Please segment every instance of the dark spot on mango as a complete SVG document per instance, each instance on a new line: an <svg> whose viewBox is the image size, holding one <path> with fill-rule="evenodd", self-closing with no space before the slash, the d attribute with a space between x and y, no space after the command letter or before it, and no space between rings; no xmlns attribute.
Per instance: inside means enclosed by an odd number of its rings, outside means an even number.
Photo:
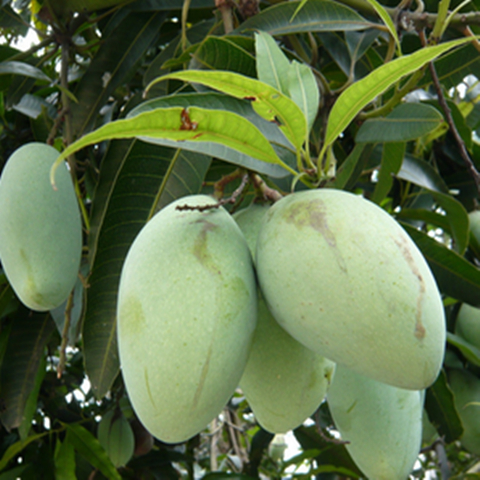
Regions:
<svg viewBox="0 0 480 480"><path fill-rule="evenodd" d="M221 273L214 261L215 256L211 254L208 248L208 233L218 228L218 226L209 221L205 219L201 219L194 222L202 224L202 227L195 240L193 248L193 253L199 262L213 274L219 274Z"/></svg>

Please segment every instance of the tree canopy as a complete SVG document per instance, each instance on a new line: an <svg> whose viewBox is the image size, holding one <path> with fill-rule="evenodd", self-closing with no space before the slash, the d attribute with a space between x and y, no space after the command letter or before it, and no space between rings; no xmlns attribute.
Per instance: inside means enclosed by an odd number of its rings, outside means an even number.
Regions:
<svg viewBox="0 0 480 480"><path fill-rule="evenodd" d="M320 402L317 411L291 434L299 444L298 454L286 459L284 438L261 428L240 387L205 430L184 443L171 445L152 437L135 415L121 374L117 340L117 296L123 263L135 238L154 215L175 200L199 193L211 195L231 213L241 211L255 199L271 202L296 191L327 188L356 193L382 209L410 235L433 273L445 309L447 338L443 367L436 381L426 389L422 447L411 478L480 479L480 416L471 413L480 403L480 337L474 331L480 323L480 225L478 216L480 189L480 0L429 0L215 0L5 0L0 9L0 168L22 146L36 141L53 146L60 155L49 177L54 188L59 165L66 160L80 208L83 230L83 250L78 280L66 303L48 312L33 311L21 303L2 269L0 275L0 478L133 479L366 478L340 437L327 402ZM116 436L128 435L122 446L135 452L125 458L109 449L98 426L104 418L119 420ZM460 326L460 313L469 309L469 328Z"/></svg>

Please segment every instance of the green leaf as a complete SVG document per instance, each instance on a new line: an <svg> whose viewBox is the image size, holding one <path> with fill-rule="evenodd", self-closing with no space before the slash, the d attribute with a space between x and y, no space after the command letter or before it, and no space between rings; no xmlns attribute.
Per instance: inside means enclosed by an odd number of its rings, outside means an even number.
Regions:
<svg viewBox="0 0 480 480"><path fill-rule="evenodd" d="M249 38L238 36L227 36L223 37L211 36L207 36L199 45L193 46L176 59L165 63L163 68L170 68L183 63L189 63L189 69L226 70L253 77L255 76L255 59L253 53L253 41Z"/></svg>
<svg viewBox="0 0 480 480"><path fill-rule="evenodd" d="M370 3L382 20L387 27L390 34L394 40L398 51L401 55L401 46L399 38L397 33L397 29L392 19L389 14L382 5L375 0L366 0Z"/></svg>
<svg viewBox="0 0 480 480"><path fill-rule="evenodd" d="M295 1L280 3L267 8L241 24L237 31L244 32L254 30L261 30L273 35L286 35L294 33L327 31L360 30L372 27L374 24L366 20L354 10L340 3L329 0L310 0L297 12L301 2Z"/></svg>
<svg viewBox="0 0 480 480"><path fill-rule="evenodd" d="M257 127L269 142L283 162L290 166L294 166L296 160L291 145L276 125L261 118L252 108L250 102L238 99L217 93L190 94L174 94L170 96L150 100L139 105L130 112L128 117L132 117L140 113L166 107L179 106L186 108L194 106L220 110L227 110L240 116L247 120ZM263 174L275 177L281 177L287 174L286 169L279 165L264 162L227 147L216 143L200 143L196 141L182 141L180 148L206 154ZM176 147L180 146L176 141L162 139L142 138L146 141L167 146Z"/></svg>
<svg viewBox="0 0 480 480"><path fill-rule="evenodd" d="M34 385L28 396L25 406L22 421L18 428L19 435L22 440L26 440L30 431L32 424L32 420L37 410L37 402L41 386L46 373L46 360L45 356L42 356L39 363Z"/></svg>
<svg viewBox="0 0 480 480"><path fill-rule="evenodd" d="M434 275L440 290L446 295L480 308L480 270L461 256L437 241L407 224L402 223L403 227L416 243L427 261Z"/></svg>
<svg viewBox="0 0 480 480"><path fill-rule="evenodd" d="M393 184L393 175L396 175L399 171L401 167L405 153L406 145L405 143L385 143L383 146L383 151L381 165L378 173L378 177L374 192L371 197L371 200L379 205L388 194Z"/></svg>
<svg viewBox="0 0 480 480"><path fill-rule="evenodd" d="M96 468L106 477L110 480L121 480L121 477L105 451L96 438L85 428L78 424L64 424L67 433L65 441L72 445L78 453L80 453L90 464Z"/></svg>
<svg viewBox="0 0 480 480"><path fill-rule="evenodd" d="M365 166L368 161L373 150L373 144L356 144L355 146L348 156L339 167L332 184L333 188L345 190L350 190L354 185L360 176Z"/></svg>
<svg viewBox="0 0 480 480"><path fill-rule="evenodd" d="M318 113L320 98L318 86L312 71L307 65L293 61L288 72L288 94L301 109L307 121L307 125L308 131L310 131Z"/></svg>
<svg viewBox="0 0 480 480"><path fill-rule="evenodd" d="M3 456L0 460L0 471L2 471L14 457L18 454L26 447L31 443L38 440L43 437L50 434L51 432L47 431L42 433L29 436L26 440L20 440L14 443L8 447Z"/></svg>
<svg viewBox="0 0 480 480"><path fill-rule="evenodd" d="M116 300L122 266L129 247L140 230L156 211L177 198L200 191L207 170L210 164L210 158L197 153L147 144L138 140L128 141L112 141L102 163L99 182L93 201L90 242L90 252L91 274L88 280L90 286L87 290L87 307L83 328L84 351L86 370L97 398L103 397L111 386L118 372L119 365L116 336Z"/></svg>
<svg viewBox="0 0 480 480"><path fill-rule="evenodd" d="M418 103L406 103L398 105L387 117L367 119L360 128L356 136L356 142L374 143L395 142L404 142L416 139L433 131L441 125L444 120L442 114L435 108L429 105Z"/></svg>
<svg viewBox="0 0 480 480"><path fill-rule="evenodd" d="M473 364L480 367L480 349L479 349L461 337L450 332L447 332L447 342L452 345L458 348L466 359Z"/></svg>
<svg viewBox="0 0 480 480"><path fill-rule="evenodd" d="M50 83L52 80L41 70L29 64L24 62L14 61L5 61L0 63L0 75L5 74L11 74L24 76L36 79L45 82Z"/></svg>
<svg viewBox="0 0 480 480"><path fill-rule="evenodd" d="M410 156L406 156L397 177L415 184L427 190L433 197L439 206L444 209L450 226L450 230L455 241L455 249L462 255L469 243L469 221L467 212L465 208L462 204L449 194L448 190L439 174L426 162Z"/></svg>
<svg viewBox="0 0 480 480"><path fill-rule="evenodd" d="M360 111L369 103L399 81L403 77L421 68L430 61L451 49L472 40L471 38L464 38L421 49L412 54L401 57L381 66L365 77L349 86L337 99L330 113L326 132L324 145L320 157L323 157L326 150L351 122Z"/></svg>
<svg viewBox="0 0 480 480"><path fill-rule="evenodd" d="M154 13L132 13L124 18L112 34L103 40L100 48L76 88L75 93L78 102L71 105L72 126L75 136L80 136L94 125L98 112L107 102L113 91L123 83L138 65L151 43L158 35L159 29L166 17L165 13L158 12Z"/></svg>
<svg viewBox="0 0 480 480"><path fill-rule="evenodd" d="M25 308L21 307L12 319L12 329L8 340L7 349L1 366L0 387L1 395L7 408L0 415L2 423L7 431L20 426L24 417L26 404L31 392L35 389L37 374L44 355L45 346L56 326L48 314L33 313Z"/></svg>
<svg viewBox="0 0 480 480"><path fill-rule="evenodd" d="M1 474L0 475L0 480L17 480L22 477L22 473L30 466L29 464L25 464L13 468Z"/></svg>
<svg viewBox="0 0 480 480"><path fill-rule="evenodd" d="M192 128L182 130L182 116L186 111L181 107L173 107L144 112L132 118L123 119L111 122L79 139L64 150L55 163L56 167L70 154L86 146L106 140L138 137L147 139L154 138L172 140L176 141L178 146L182 147L181 141L187 140L205 143L217 143L255 158L264 162L280 165L292 173L297 173L280 159L268 141L258 129L251 122L236 114L226 111L212 110L196 107L190 107L188 113ZM54 185L54 168L51 173L51 180Z"/></svg>
<svg viewBox="0 0 480 480"><path fill-rule="evenodd" d="M54 457L55 471L55 480L77 480L75 472L75 467L76 467L74 446L65 439L63 443L57 438Z"/></svg>
<svg viewBox="0 0 480 480"><path fill-rule="evenodd" d="M448 384L445 372L442 370L434 384L426 390L425 401L425 407L430 421L435 427L441 436L444 436L447 443L450 443L460 438L463 432L463 427L454 402L454 396Z"/></svg>
<svg viewBox="0 0 480 480"><path fill-rule="evenodd" d="M265 32L255 32L256 66L257 76L260 81L269 85L278 90L284 94L288 95L288 77L290 69L290 63L288 59L276 42L274 38Z"/></svg>
<svg viewBox="0 0 480 480"><path fill-rule="evenodd" d="M275 122L297 150L302 147L307 133L307 123L304 115L295 102L278 90L263 82L231 72L221 71L204 71L186 70L188 71L175 72L159 78L147 86L147 90L157 82L173 78L188 82L199 83L237 98L250 100L255 111L263 118L271 122Z"/></svg>

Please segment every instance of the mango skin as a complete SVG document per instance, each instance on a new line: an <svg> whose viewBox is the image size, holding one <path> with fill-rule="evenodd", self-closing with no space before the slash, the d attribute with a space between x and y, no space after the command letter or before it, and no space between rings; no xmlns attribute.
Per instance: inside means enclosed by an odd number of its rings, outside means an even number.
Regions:
<svg viewBox="0 0 480 480"><path fill-rule="evenodd" d="M466 370L453 369L448 372L449 384L454 394L456 407L464 428L464 432L460 439L461 444L470 452L480 456L480 379Z"/></svg>
<svg viewBox="0 0 480 480"><path fill-rule="evenodd" d="M257 241L256 263L259 282L270 310L280 325L302 344L324 356L359 373L395 386L417 390L424 389L435 381L442 364L446 333L444 311L437 285L422 255L408 235L393 218L376 205L354 194L332 189L323 189L294 193L275 203L266 215Z"/></svg>
<svg viewBox="0 0 480 480"><path fill-rule="evenodd" d="M465 303L460 308L457 317L455 327L455 333L476 347L480 349L480 308L474 307Z"/></svg>
<svg viewBox="0 0 480 480"><path fill-rule="evenodd" d="M347 368L337 365L333 382L327 394L327 401L334 421L343 441L348 441L346 448L357 465L370 480L405 480L413 468L421 447L422 435L422 415L424 399L423 392L397 388L361 375Z"/></svg>
<svg viewBox="0 0 480 480"><path fill-rule="evenodd" d="M315 412L324 399L335 369L335 363L311 351L299 343L280 327L268 310L260 290L258 290L258 320L247 364L239 385L243 392L257 420L264 429L272 433L284 433L297 427ZM253 204L234 215L251 249L254 253L257 238L263 218L270 206L263 204Z"/></svg>
<svg viewBox="0 0 480 480"><path fill-rule="evenodd" d="M118 340L121 369L132 406L143 425L157 438L166 443L183 442L203 430L221 411L236 388L244 369L257 317L256 283L250 252L241 231L231 216L222 208L209 209L203 212L196 210L176 210L177 205L202 206L216 204L212 198L202 195L194 195L179 199L158 212L142 229L129 250L122 271L119 289L117 309Z"/></svg>
<svg viewBox="0 0 480 480"><path fill-rule="evenodd" d="M49 145L34 142L22 146L11 155L4 168L0 180L0 258L7 277L16 294L23 303L32 310L45 311L56 308L67 299L77 280L82 250L82 229L80 213L71 177L64 162L56 171L56 191L51 187L49 176L51 167L59 155L58 151Z"/></svg>

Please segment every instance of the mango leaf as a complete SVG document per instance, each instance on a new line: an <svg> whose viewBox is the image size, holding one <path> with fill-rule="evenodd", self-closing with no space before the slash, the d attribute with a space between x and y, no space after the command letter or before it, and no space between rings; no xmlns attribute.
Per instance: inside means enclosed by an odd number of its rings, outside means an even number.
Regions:
<svg viewBox="0 0 480 480"><path fill-rule="evenodd" d="M28 309L20 307L16 315L12 317L13 324L8 340L7 349L1 366L0 389L6 407L2 412L0 416L3 425L8 431L21 425L25 412L25 407L30 394L35 388L37 375L40 365L45 354L45 346L56 326L48 314L31 313Z"/></svg>
<svg viewBox="0 0 480 480"><path fill-rule="evenodd" d="M427 261L434 275L440 290L446 295L480 308L480 270L461 256L434 239L405 223L401 223L403 227L415 242Z"/></svg>
<svg viewBox="0 0 480 480"><path fill-rule="evenodd" d="M159 29L166 17L165 13L159 12L153 13L139 13L132 13L125 18L110 35L103 40L99 50L90 64L86 72L82 77L74 93L79 103L72 103L71 110L72 126L75 136L80 136L93 126L100 108L106 103L114 90L123 83L134 70L144 56L146 50L158 35Z"/></svg>
<svg viewBox="0 0 480 480"><path fill-rule="evenodd" d="M11 469L1 474L0 475L0 480L17 480L20 478L22 478L22 474L27 468L31 467L31 464L24 464Z"/></svg>
<svg viewBox="0 0 480 480"><path fill-rule="evenodd" d="M447 443L450 443L460 438L463 432L463 427L454 402L454 396L448 384L445 372L442 370L434 384L426 390L425 401L425 407L430 421L435 427L441 436L444 436Z"/></svg>
<svg viewBox="0 0 480 480"><path fill-rule="evenodd" d="M5 61L0 63L0 75L5 74L12 74L24 76L36 79L45 82L50 83L52 80L40 69L29 64L24 62L14 61Z"/></svg>
<svg viewBox="0 0 480 480"><path fill-rule="evenodd" d="M89 431L79 424L64 424L67 433L65 441L73 446L77 452L81 454L89 463L100 471L104 476L110 480L121 480L121 477L105 451L97 439Z"/></svg>
<svg viewBox="0 0 480 480"><path fill-rule="evenodd" d="M290 69L290 62L286 56L278 45L273 37L265 32L255 32L256 67L257 76L260 81L270 85L285 94L288 94L288 73Z"/></svg>
<svg viewBox="0 0 480 480"><path fill-rule="evenodd" d="M458 348L466 359L473 364L480 367L480 349L479 349L461 337L450 332L447 332L447 339L448 343Z"/></svg>
<svg viewBox="0 0 480 480"><path fill-rule="evenodd" d="M147 144L138 140L112 141L102 162L99 181L92 205L91 231L89 248L90 254L91 274L88 280L90 286L87 290L87 306L83 328L84 353L86 370L97 398L103 397L111 386L118 372L119 366L116 335L116 302L121 270L129 247L140 230L156 211L178 197L199 192L211 159L201 154Z"/></svg>
<svg viewBox="0 0 480 480"><path fill-rule="evenodd" d="M319 99L319 91L315 78L311 69L307 66L296 61L290 62L275 41L272 36L264 32L255 33L257 72L259 80L270 85L290 97L301 109L307 121L307 129L310 130L312 126L318 111Z"/></svg>
<svg viewBox="0 0 480 480"><path fill-rule="evenodd" d="M354 10L337 2L329 0L309 0L297 13L297 9L302 2L296 1L281 3L267 8L256 15L243 22L237 30L243 32L254 30L261 30L273 35L286 35L294 33L328 31L361 30L372 27L374 24L366 20Z"/></svg>
<svg viewBox="0 0 480 480"><path fill-rule="evenodd" d="M32 420L37 410L37 401L41 386L46 373L46 360L45 356L42 356L39 363L34 385L27 398L23 415L22 421L18 428L19 435L22 440L26 440L30 431L32 424Z"/></svg>
<svg viewBox="0 0 480 480"><path fill-rule="evenodd" d="M373 144L356 144L354 148L340 166L333 181L332 186L334 188L345 190L350 190L354 185L360 176L373 150Z"/></svg>
<svg viewBox="0 0 480 480"><path fill-rule="evenodd" d="M216 93L191 93L189 94L174 94L170 96L152 99L137 106L128 114L128 118L143 112L174 106L180 106L186 108L194 106L220 110L227 110L239 115L257 127L269 142L283 162L290 166L295 165L296 160L291 145L276 125L261 118L252 108L250 102ZM238 151L216 143L200 143L196 141L182 141L181 148L209 155L260 173L275 177L281 177L287 174L286 170L280 165L263 162ZM140 137L146 141L166 146L177 147L178 143L171 140Z"/></svg>
<svg viewBox="0 0 480 480"><path fill-rule="evenodd" d="M398 51L401 55L401 46L399 38L397 33L397 29L391 17L384 7L375 0L367 0L372 6L376 12L380 17L388 29L389 34L391 35L394 40Z"/></svg>
<svg viewBox="0 0 480 480"><path fill-rule="evenodd" d="M302 110L304 116L307 120L307 128L310 132L317 115L319 106L320 98L318 86L312 71L307 65L293 61L290 69L288 73L288 94Z"/></svg>
<svg viewBox="0 0 480 480"><path fill-rule="evenodd" d="M371 197L372 201L379 205L388 194L393 184L393 175L396 175L399 171L401 167L405 153L406 145L405 143L385 143L383 146L383 150L381 164L375 189Z"/></svg>
<svg viewBox="0 0 480 480"><path fill-rule="evenodd" d="M51 172L51 181L54 186L55 168L69 155L86 146L106 140L138 137L166 139L179 142L187 140L205 143L217 143L262 161L269 163L280 165L292 174L297 173L282 161L263 134L252 123L238 115L227 111L213 110L196 107L190 107L188 111L181 107L173 107L144 112L132 118L123 119L111 122L79 139L64 150L57 160ZM177 143L180 148L182 143Z"/></svg>
<svg viewBox="0 0 480 480"><path fill-rule="evenodd" d="M47 431L37 434L31 435L24 440L20 440L10 445L5 452L0 460L0 471L4 470L8 463L26 447L31 443L36 441L47 435L51 435L51 431Z"/></svg>
<svg viewBox="0 0 480 480"><path fill-rule="evenodd" d="M467 212L462 204L453 197L450 194L442 179L436 171L426 162L407 155L397 176L397 177L410 182L427 190L434 198L438 205L442 207L446 212L452 235L455 241L455 249L462 254L468 245L469 241L469 221Z"/></svg>
<svg viewBox="0 0 480 480"><path fill-rule="evenodd" d="M420 103L406 103L398 105L387 117L367 119L360 128L356 136L356 141L368 143L400 142L404 142L416 139L433 131L443 123L444 119L442 114L435 108L429 105Z"/></svg>
<svg viewBox="0 0 480 480"><path fill-rule="evenodd" d="M252 39L240 36L226 36L222 37L212 36L207 36L200 44L194 45L188 49L180 56L164 63L163 68L170 68L179 66L183 64L189 64L189 69L226 70L236 72L251 77L255 77L255 59L253 53L253 43Z"/></svg>
<svg viewBox="0 0 480 480"><path fill-rule="evenodd" d="M75 451L73 445L65 439L62 443L58 437L55 447L54 459L55 469L55 480L76 480L75 469L76 464L75 459Z"/></svg>
<svg viewBox="0 0 480 480"><path fill-rule="evenodd" d="M263 118L269 121L277 123L284 134L296 149L300 150L306 137L307 131L307 123L304 115L296 103L278 90L263 82L231 72L223 71L204 71L186 70L188 71L175 72L154 80L147 88L147 92L157 82L173 78L187 82L198 83L238 98L250 100L255 111Z"/></svg>
<svg viewBox="0 0 480 480"><path fill-rule="evenodd" d="M405 76L416 71L437 57L451 49L472 40L471 38L463 38L434 46L421 49L412 54L401 57L381 66L365 77L351 85L343 92L336 101L330 113L325 136L325 140L320 157L324 155L326 150L336 139L364 107Z"/></svg>

